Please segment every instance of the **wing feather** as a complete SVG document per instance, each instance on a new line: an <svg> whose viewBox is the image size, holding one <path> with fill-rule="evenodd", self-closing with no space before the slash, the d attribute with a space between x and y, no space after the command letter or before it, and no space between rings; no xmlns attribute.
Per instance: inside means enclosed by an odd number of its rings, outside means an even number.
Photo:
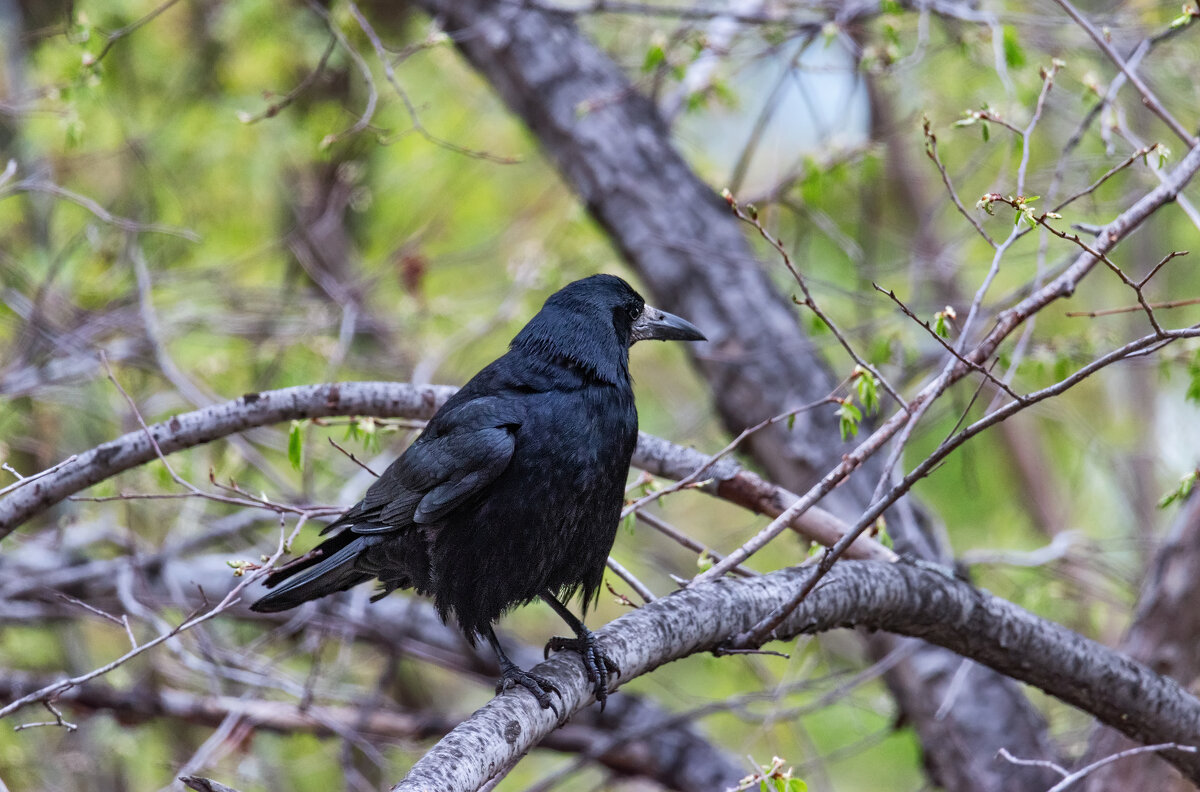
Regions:
<svg viewBox="0 0 1200 792"><path fill-rule="evenodd" d="M511 398L487 397L469 401L432 421L425 431L384 473L368 490L361 502L322 532L348 526L355 534L380 534L398 531L416 524L428 525L439 521L495 480L508 466L516 447L516 432L522 417L520 409Z"/></svg>

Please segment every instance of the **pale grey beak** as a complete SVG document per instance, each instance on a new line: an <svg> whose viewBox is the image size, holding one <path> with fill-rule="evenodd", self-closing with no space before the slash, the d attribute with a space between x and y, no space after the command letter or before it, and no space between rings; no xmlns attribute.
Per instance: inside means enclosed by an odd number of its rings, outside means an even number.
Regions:
<svg viewBox="0 0 1200 792"><path fill-rule="evenodd" d="M632 326L631 344L641 340L671 340L702 341L707 339L699 329L686 320L647 304L639 317Z"/></svg>

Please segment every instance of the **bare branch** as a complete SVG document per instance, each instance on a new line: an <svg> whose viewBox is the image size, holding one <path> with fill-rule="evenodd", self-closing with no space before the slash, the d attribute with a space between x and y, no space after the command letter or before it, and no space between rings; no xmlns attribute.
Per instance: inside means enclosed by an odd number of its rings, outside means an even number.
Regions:
<svg viewBox="0 0 1200 792"><path fill-rule="evenodd" d="M1190 147L1196 146L1199 141L1169 113L1150 89L1125 62L1099 30L1087 20L1069 0L1055 0L1073 20L1083 28L1101 50L1118 68L1143 97L1143 103L1153 112L1183 141Z"/></svg>
<svg viewBox="0 0 1200 792"><path fill-rule="evenodd" d="M192 242L200 242L200 237L195 231L160 224L142 223L113 214L91 198L62 187L52 182L39 179L24 179L0 188L0 199L12 194L24 192L35 192L48 194L64 199L81 207L103 222L126 231L137 233L159 233L182 238Z"/></svg>
<svg viewBox="0 0 1200 792"><path fill-rule="evenodd" d="M416 386L403 383L353 382L296 387L248 394L238 399L173 417L168 420L125 435L72 458L29 487L17 490L0 499L0 539L9 534L24 522L87 487L157 458L155 445L163 455L199 445L258 426L309 418L364 415L386 418L429 418L456 389L448 386ZM712 463L708 455L640 432L633 464L659 476L677 479L692 475L699 467L708 470L709 482L697 488L760 513L778 516L796 496L725 459ZM848 527L830 513L817 509L784 525L826 546L842 538ZM889 560L896 556L877 542L859 539L849 551L849 557Z"/></svg>
<svg viewBox="0 0 1200 792"><path fill-rule="evenodd" d="M1200 703L1176 683L1103 646L943 574L910 564L839 563L809 600L787 618L778 634L784 638L855 625L915 636L963 654L1085 710L1140 741L1186 745L1200 742ZM620 684L679 657L716 648L728 636L782 604L814 573L791 567L765 576L737 580L729 578L690 588L626 614L598 632L607 651L623 670ZM557 726L557 718L522 692L499 696L457 728L422 758L392 792L438 789L447 792L474 790ZM535 669L562 689L564 712L573 712L591 701L581 666L574 658L559 656ZM1192 779L1200 779L1200 761L1193 754L1171 751L1164 756Z"/></svg>
<svg viewBox="0 0 1200 792"><path fill-rule="evenodd" d="M239 120L246 124L253 124L265 119L273 117L289 106L313 84L325 70L329 59L338 42L337 38L331 36L330 40L318 62L317 66L286 95L263 110L256 114L239 114Z"/></svg>

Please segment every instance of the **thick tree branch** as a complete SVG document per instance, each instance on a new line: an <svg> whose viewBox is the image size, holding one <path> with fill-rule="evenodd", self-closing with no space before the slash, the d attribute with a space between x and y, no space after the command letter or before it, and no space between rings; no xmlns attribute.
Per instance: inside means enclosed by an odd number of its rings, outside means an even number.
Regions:
<svg viewBox="0 0 1200 792"><path fill-rule="evenodd" d="M783 638L857 626L920 637L1043 690L1083 710L1142 743L1200 744L1200 703L1177 683L1114 651L967 584L915 565L846 562L837 564L820 587L779 628ZM786 601L813 570L790 568L756 578L724 579L671 594L618 619L598 632L608 653L622 669L621 684L675 659L712 649ZM555 716L521 691L498 697L449 734L412 768L392 792L438 789L447 792L472 792L557 726ZM593 701L580 664L575 657L558 656L536 668L562 689L564 712L572 713ZM1200 761L1195 754L1166 751L1163 755L1191 779L1200 781Z"/></svg>
<svg viewBox="0 0 1200 792"><path fill-rule="evenodd" d="M250 394L228 402L182 414L147 428L164 455L206 443L258 426L305 418L358 415L386 418L428 418L456 389L452 387L380 382L351 382L296 387ZM25 521L75 493L126 470L158 458L146 432L138 430L80 454L43 475L29 477L29 483L12 486L0 502L0 539L9 534ZM796 496L739 467L733 460L721 459L710 467L703 490L757 512L777 517ZM641 432L633 462L635 466L666 478L683 479L710 460L702 453ZM831 545L846 533L846 524L818 508L793 523L794 529L820 544ZM896 556L872 539L858 539L849 557L889 561Z"/></svg>
<svg viewBox="0 0 1200 792"><path fill-rule="evenodd" d="M348 388L336 383L247 394L238 399L180 415L149 427L154 442L143 431L135 431L76 456L75 460L55 472L11 493L0 502L0 538L5 537L32 516L91 485L156 458L155 443L165 455L254 427L291 420L335 415L428 416L455 390L446 386L397 387L389 383L360 383Z"/></svg>

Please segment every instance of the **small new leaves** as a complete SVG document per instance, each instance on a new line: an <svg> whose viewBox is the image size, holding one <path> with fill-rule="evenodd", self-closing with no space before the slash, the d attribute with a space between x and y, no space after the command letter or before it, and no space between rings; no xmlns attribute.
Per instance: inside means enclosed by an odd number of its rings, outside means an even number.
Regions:
<svg viewBox="0 0 1200 792"><path fill-rule="evenodd" d="M306 421L293 420L290 427L287 452L289 461L292 467L297 471L301 471L303 466L303 428Z"/></svg>
<svg viewBox="0 0 1200 792"><path fill-rule="evenodd" d="M1066 62L1058 58L1053 57L1050 68L1042 67L1040 71L1040 75L1043 80L1052 83L1054 78L1058 71L1066 66Z"/></svg>
<svg viewBox="0 0 1200 792"><path fill-rule="evenodd" d="M939 311L934 314L933 330L939 337L946 338L950 337L950 330L957 318L957 314L955 310L952 306L946 305L943 310Z"/></svg>
<svg viewBox="0 0 1200 792"><path fill-rule="evenodd" d="M1168 26L1172 29L1178 29L1190 24L1192 20L1200 16L1200 9L1190 4L1183 4L1181 15L1172 20Z"/></svg>
<svg viewBox="0 0 1200 792"><path fill-rule="evenodd" d="M793 770L790 766L785 772L783 768L784 760L776 755L769 765L765 765L752 774L741 779L736 787L732 788L729 792L745 792L756 788L761 792L807 792L808 786L803 780L793 777Z"/></svg>
<svg viewBox="0 0 1200 792"><path fill-rule="evenodd" d="M1148 165L1148 156L1155 153L1157 157L1157 167L1161 169L1169 159L1171 155L1171 150L1167 147L1160 143L1156 143L1155 145L1145 150L1145 154L1143 154L1143 162Z"/></svg>
<svg viewBox="0 0 1200 792"><path fill-rule="evenodd" d="M666 38L660 35L653 39L644 59L642 66L643 73L648 73L653 71L658 67L666 62Z"/></svg>
<svg viewBox="0 0 1200 792"><path fill-rule="evenodd" d="M1014 207L1017 210L1014 219L1014 226L1018 225L1022 217L1028 222L1030 226L1035 226L1037 222L1036 214L1036 208L1031 205L1032 202L1038 200L1040 196L1017 196L1012 199Z"/></svg>
<svg viewBox="0 0 1200 792"><path fill-rule="evenodd" d="M1036 207L1032 205L1033 202L1039 200L1040 196L1009 195L1005 196L999 193L986 193L976 202L976 208L982 209L990 215L995 215L992 205L996 203L1003 203L1013 207L1016 211L1014 218L1014 226L1024 219L1031 227L1046 219L1061 219L1062 215L1048 211L1038 216Z"/></svg>
<svg viewBox="0 0 1200 792"><path fill-rule="evenodd" d="M379 424L371 417L353 419L348 425L346 438L361 442L366 450L378 451L380 447L380 439Z"/></svg>
<svg viewBox="0 0 1200 792"><path fill-rule="evenodd" d="M870 528L869 535L878 541L888 549L893 549L894 543L888 532L885 518L881 515Z"/></svg>
<svg viewBox="0 0 1200 792"><path fill-rule="evenodd" d="M259 569L262 565L249 561L236 559L234 560L229 560L225 563L233 570L234 577L240 577L244 576L246 572Z"/></svg>
<svg viewBox="0 0 1200 792"><path fill-rule="evenodd" d="M867 414L873 414L878 410L879 404L878 390L880 386L879 381L869 370L860 365L856 365L852 372L851 377L858 400L862 405Z"/></svg>
<svg viewBox="0 0 1200 792"><path fill-rule="evenodd" d="M653 475L644 470L639 477L634 483L633 487L640 491L642 496L644 497L659 491L663 488Z"/></svg>
<svg viewBox="0 0 1200 792"><path fill-rule="evenodd" d="M964 117L953 124L954 128L963 127L979 124L981 129L982 138L984 142L990 141L990 131L987 122L992 117L989 110L986 106L982 109L977 111L964 111Z"/></svg>
<svg viewBox="0 0 1200 792"><path fill-rule="evenodd" d="M1157 504L1160 509L1166 508L1176 501L1182 501L1188 497L1195 485L1198 478L1200 478L1200 468L1189 472L1182 476L1177 487L1164 495Z"/></svg>
<svg viewBox="0 0 1200 792"><path fill-rule="evenodd" d="M926 116L922 116L922 126L924 141L925 154L931 158L935 157L935 147L937 142L937 138L935 134L932 130L931 120Z"/></svg>
<svg viewBox="0 0 1200 792"><path fill-rule="evenodd" d="M839 421L839 429L843 442L856 435L858 431L858 425L861 421L863 416L862 411L855 405L850 397L842 399L835 399L839 405L835 413Z"/></svg>
<svg viewBox="0 0 1200 792"><path fill-rule="evenodd" d="M1024 65L1026 60L1024 52L1020 44L1016 27L1011 25L1004 25L1002 29L1002 39L1005 61L1008 67L1017 69Z"/></svg>

